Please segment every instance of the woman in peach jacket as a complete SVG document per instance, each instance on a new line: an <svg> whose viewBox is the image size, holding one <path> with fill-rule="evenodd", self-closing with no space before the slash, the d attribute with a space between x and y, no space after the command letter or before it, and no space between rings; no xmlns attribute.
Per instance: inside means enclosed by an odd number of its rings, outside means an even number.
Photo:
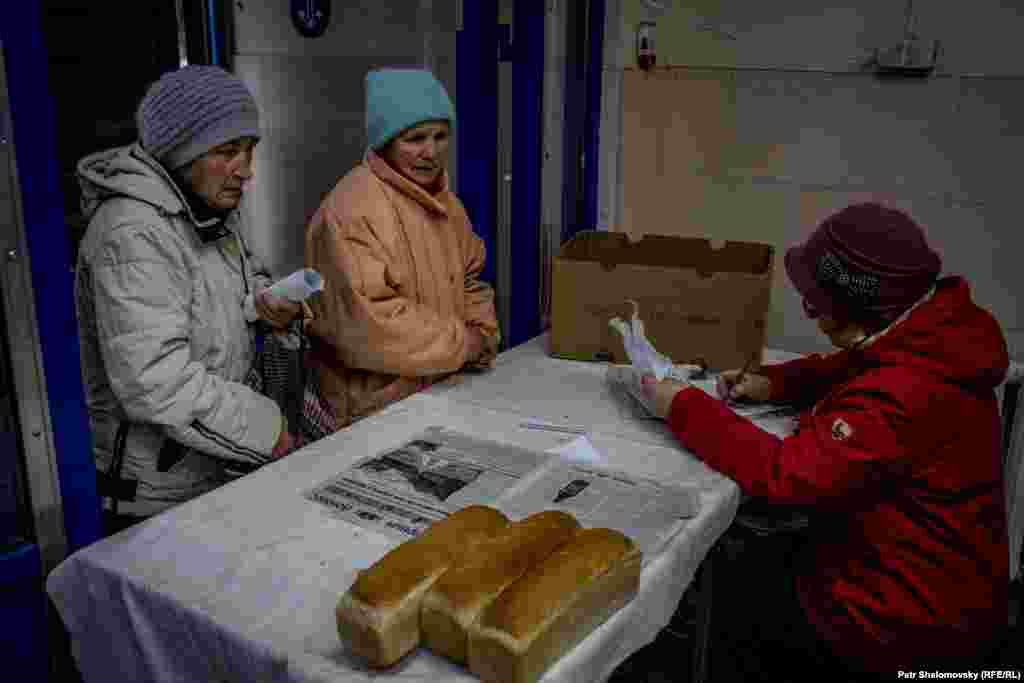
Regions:
<svg viewBox="0 0 1024 683"><path fill-rule="evenodd" d="M305 263L325 276L326 288L312 306L316 318L310 325L312 344L310 363L338 429L467 366L477 368L489 366L500 343L492 287L479 279L486 259L483 242L475 235L463 205L448 187L447 154L455 113L447 92L429 71L412 69L371 70L366 79L366 109L368 148L362 163L342 178L321 205L306 231Z"/></svg>

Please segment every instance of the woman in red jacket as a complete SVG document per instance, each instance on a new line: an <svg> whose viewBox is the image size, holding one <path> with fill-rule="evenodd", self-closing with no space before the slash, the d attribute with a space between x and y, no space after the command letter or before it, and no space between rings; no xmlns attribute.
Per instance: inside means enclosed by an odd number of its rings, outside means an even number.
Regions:
<svg viewBox="0 0 1024 683"><path fill-rule="evenodd" d="M791 595L788 624L780 624L786 609L749 603L746 613L766 623L760 639L776 653L763 661L785 661L787 671L760 674L764 680L785 680L820 659L824 665L896 675L897 671L946 671L977 666L1008 624L1008 550L1000 451L1000 422L994 388L1002 381L1008 366L1007 346L997 321L971 300L968 284L960 277L938 278L942 261L927 245L922 231L907 214L872 203L849 206L825 220L804 245L789 249L785 259L786 273L804 299L805 310L839 351L764 367L756 373L723 372L719 390L734 399L798 403L806 406L796 432L783 440L765 432L702 391L645 377L643 389L649 402L688 450L739 484L745 494L770 503L812 506L810 530L784 576L793 584L788 592L771 585L756 589L762 597ZM787 652L804 633L811 652ZM748 565L743 574L753 583L761 570Z"/></svg>

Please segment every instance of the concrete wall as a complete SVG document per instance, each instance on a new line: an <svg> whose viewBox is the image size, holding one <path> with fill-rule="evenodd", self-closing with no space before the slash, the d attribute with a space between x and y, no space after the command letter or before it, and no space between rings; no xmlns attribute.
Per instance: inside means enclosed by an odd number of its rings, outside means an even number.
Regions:
<svg viewBox="0 0 1024 683"><path fill-rule="evenodd" d="M1000 0L981 0L968 6L956 3L915 3L916 28L925 40L940 39L944 45L937 70L930 80L881 82L859 68L877 48L893 47L903 34L906 4L874 0L857 3L858 8L804 0L761 3L676 0L657 21L658 64L677 67L656 75L685 105L652 113L650 81L635 78L634 31L644 12L642 0L609 0L610 22L622 32L606 49L606 114L602 129L602 218L606 227L770 242L777 246L779 259L768 332L770 345L801 352L829 347L805 316L781 269L783 248L800 240L828 213L860 199L878 198L907 210L921 222L944 261L945 271L968 277L978 302L990 309L1003 324L1014 356L1024 355L1024 311L1018 302L1024 290L1024 243L1017 199L1018 167L1024 145L1024 51L1016 37L1024 30L1024 13ZM647 155L653 164L643 188L633 190L621 157L640 159ZM616 131L616 118L637 120L635 107L643 107L650 120L643 130ZM683 126L686 143L667 148L658 147L660 133Z"/></svg>

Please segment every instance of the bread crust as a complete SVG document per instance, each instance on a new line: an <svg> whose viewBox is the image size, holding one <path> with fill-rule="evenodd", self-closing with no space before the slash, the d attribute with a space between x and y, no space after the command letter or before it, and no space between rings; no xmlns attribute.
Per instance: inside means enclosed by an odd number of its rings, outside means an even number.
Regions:
<svg viewBox="0 0 1024 683"><path fill-rule="evenodd" d="M336 619L339 636L351 649L371 666L380 668L391 666L420 643L420 607L423 596L435 581L466 552L507 525L510 521L499 511L486 506L474 505L458 511L435 523L419 536L392 549L370 568L360 572L352 586L340 599L336 609Z"/></svg>
<svg viewBox="0 0 1024 683"><path fill-rule="evenodd" d="M608 529L582 529L573 538L507 588L481 615L470 631L468 650L469 669L485 683L534 683L556 661L634 597L638 591L642 555L633 542L621 533Z"/></svg>
<svg viewBox="0 0 1024 683"><path fill-rule="evenodd" d="M421 624L422 642L431 650L460 664L466 663L470 628L487 606L495 600L503 590L549 556L558 548L574 537L580 526L573 516L561 511L544 511L527 517L502 529L467 553L438 579L424 595L421 610Z"/></svg>

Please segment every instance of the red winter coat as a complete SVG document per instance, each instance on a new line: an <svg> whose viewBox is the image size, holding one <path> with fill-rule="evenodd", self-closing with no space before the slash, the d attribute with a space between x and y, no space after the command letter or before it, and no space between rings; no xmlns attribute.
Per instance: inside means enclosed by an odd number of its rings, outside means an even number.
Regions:
<svg viewBox="0 0 1024 683"><path fill-rule="evenodd" d="M932 297L859 350L804 358L764 368L760 373L772 379L772 401L814 403L802 414L797 432L784 440L768 434L697 389L682 390L675 398L667 421L681 442L709 465L736 481L745 492L772 502L815 505L812 541L798 562L797 588L806 616L837 654L880 671L907 670L934 661L934 655L969 658L985 650L1008 621L1008 548L1000 448L1000 422L994 390L1009 366L1006 343L996 320L972 302L967 282L956 277L940 280Z"/></svg>

